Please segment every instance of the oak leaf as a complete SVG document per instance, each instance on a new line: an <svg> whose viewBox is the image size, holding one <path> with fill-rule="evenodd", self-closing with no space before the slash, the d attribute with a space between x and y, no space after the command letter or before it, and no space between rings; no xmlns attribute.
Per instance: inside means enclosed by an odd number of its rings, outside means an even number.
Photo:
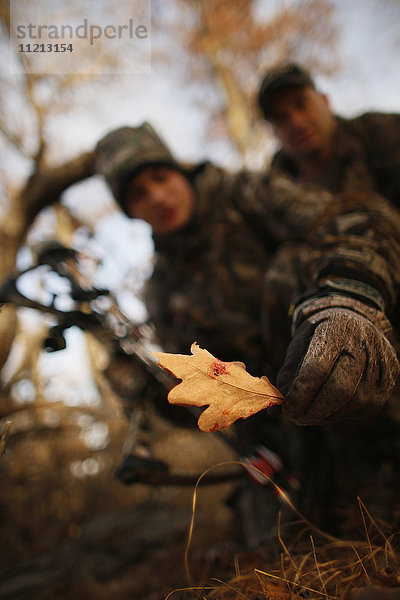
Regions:
<svg viewBox="0 0 400 600"><path fill-rule="evenodd" d="M283 396L270 382L267 377L253 377L247 372L244 364L240 362L221 362L206 350L193 343L191 347L192 355L174 354L159 352L152 353L159 359L159 365L183 381L172 388L168 395L168 401L172 404L192 405L200 407L210 405L202 413L198 421L198 426L202 431L209 432L226 428L240 418L246 418L274 404L281 404Z"/></svg>

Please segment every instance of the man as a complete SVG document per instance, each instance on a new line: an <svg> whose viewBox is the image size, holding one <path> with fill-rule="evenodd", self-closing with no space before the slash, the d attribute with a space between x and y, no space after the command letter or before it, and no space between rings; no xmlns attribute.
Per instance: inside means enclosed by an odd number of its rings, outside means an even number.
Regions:
<svg viewBox="0 0 400 600"><path fill-rule="evenodd" d="M394 114L368 113L353 119L344 119L333 114L327 96L319 91L307 70L297 64L282 64L269 70L264 76L259 93L259 105L266 120L270 122L282 147L273 160L273 171L278 170L289 174L296 180L316 183L334 192L350 189L362 191L374 190L400 208L400 115Z"/></svg>
<svg viewBox="0 0 400 600"><path fill-rule="evenodd" d="M377 204L374 198L354 196L336 196L314 189L302 188L283 177L270 178L267 174L242 172L230 174L207 163L188 169L179 164L153 129L146 124L136 128L126 127L112 132L99 142L96 149L98 172L103 174L122 210L131 218L143 218L152 226L155 246L155 267L146 289L146 305L164 351L186 353L194 340L224 361L243 360L253 376L268 374L285 395L281 413L286 419L276 422L264 412L238 424L240 450L244 453L267 441L290 468L301 471L319 461L314 451L301 451L299 438L313 436L314 427L305 434L292 424L319 426L344 421L351 437L357 428L376 425L365 419L383 407L394 385L399 369L396 354L389 340L391 327L388 319L400 285L400 216L384 201ZM157 404L166 403L164 392L145 387ZM252 533L260 533L260 522L255 521ZM292 304L292 337L288 313Z"/></svg>

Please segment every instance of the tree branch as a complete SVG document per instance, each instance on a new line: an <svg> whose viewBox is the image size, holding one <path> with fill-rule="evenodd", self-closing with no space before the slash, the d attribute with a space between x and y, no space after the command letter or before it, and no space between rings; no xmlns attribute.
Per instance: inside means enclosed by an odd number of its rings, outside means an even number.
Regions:
<svg viewBox="0 0 400 600"><path fill-rule="evenodd" d="M61 194L65 189L78 182L91 176L95 173L94 168L94 151L83 154L65 163L60 166L48 169L41 169L34 172L28 180L24 188L20 194L20 201L25 212L26 226L30 225L35 217L41 209L58 201Z"/></svg>

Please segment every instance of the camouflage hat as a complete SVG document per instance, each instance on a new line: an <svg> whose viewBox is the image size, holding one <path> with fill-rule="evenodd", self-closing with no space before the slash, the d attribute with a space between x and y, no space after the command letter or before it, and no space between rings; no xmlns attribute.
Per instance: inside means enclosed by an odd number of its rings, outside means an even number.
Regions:
<svg viewBox="0 0 400 600"><path fill-rule="evenodd" d="M167 165L180 170L180 167L168 148L148 122L136 127L122 127L112 131L99 141L95 149L96 159L96 172L104 176L115 198L123 210L125 210L123 201L127 186L134 175L144 167L152 165Z"/></svg>
<svg viewBox="0 0 400 600"><path fill-rule="evenodd" d="M279 90L288 87L310 86L315 88L315 84L310 74L306 69L295 63L285 63L274 67L265 73L259 92L258 99L259 105L266 119L270 117L270 103L272 95Z"/></svg>

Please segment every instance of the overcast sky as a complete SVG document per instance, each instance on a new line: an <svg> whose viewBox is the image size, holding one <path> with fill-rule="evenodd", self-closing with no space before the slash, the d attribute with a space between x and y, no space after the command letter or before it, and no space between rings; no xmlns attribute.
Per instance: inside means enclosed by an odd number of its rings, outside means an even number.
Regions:
<svg viewBox="0 0 400 600"><path fill-rule="evenodd" d="M338 75L320 83L330 95L334 108L346 116L373 110L392 112L400 112L400 76L398 68L398 60L400 52L400 0L334 0L336 18L340 37L338 44L342 69Z"/></svg>

